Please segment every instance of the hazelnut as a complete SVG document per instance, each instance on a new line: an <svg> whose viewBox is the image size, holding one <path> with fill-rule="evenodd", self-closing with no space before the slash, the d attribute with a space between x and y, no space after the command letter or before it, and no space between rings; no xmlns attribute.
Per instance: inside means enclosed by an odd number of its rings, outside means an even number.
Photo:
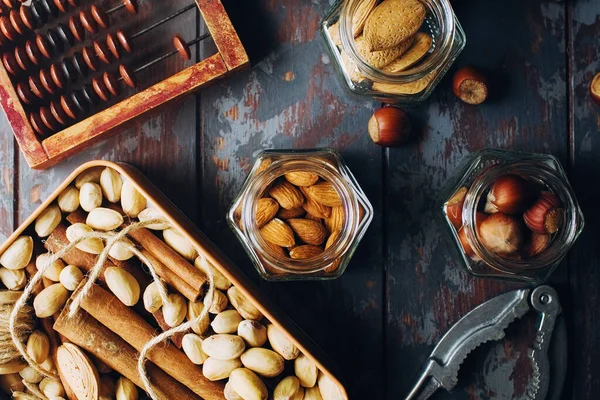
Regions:
<svg viewBox="0 0 600 400"><path fill-rule="evenodd" d="M396 107L390 106L385 106L375 111L368 123L368 133L375 144L385 147L393 147L402 145L407 142L410 136L411 128L411 123L407 114L402 110Z"/></svg>
<svg viewBox="0 0 600 400"><path fill-rule="evenodd" d="M488 95L488 86L486 77L483 74L472 67L464 67L457 70L453 78L453 91L456 96L467 104L475 105L483 103L486 99Z"/></svg>
<svg viewBox="0 0 600 400"><path fill-rule="evenodd" d="M549 192L542 192L538 199L524 214L524 220L528 228L535 233L544 234L551 234L557 232L561 226L565 210L560 207L560 202L557 196Z"/></svg>
<svg viewBox="0 0 600 400"><path fill-rule="evenodd" d="M597 73L592 80L589 88L590 94L592 98L596 103L600 105L600 73Z"/></svg>
<svg viewBox="0 0 600 400"><path fill-rule="evenodd" d="M545 251L549 247L551 240L551 235L547 235L535 233L533 233L529 241L523 249L522 254L524 258L530 258L538 255Z"/></svg>
<svg viewBox="0 0 600 400"><path fill-rule="evenodd" d="M516 175L504 175L496 180L491 187L487 197L487 201L485 205L485 212L492 214L497 212L501 212L507 214L518 214L524 212L531 204L534 200L537 194L535 185Z"/></svg>
<svg viewBox="0 0 600 400"><path fill-rule="evenodd" d="M462 224L462 215L463 207L467 191L467 188L463 186L455 192L451 198L446 202L445 207L445 212L448 218L452 223L456 229L460 228Z"/></svg>
<svg viewBox="0 0 600 400"><path fill-rule="evenodd" d="M501 213L497 213L491 215L483 221L479 227L479 236L484 246L489 250L502 255L508 255L519 251L523 246L525 238L524 229L522 222L519 218L509 215Z"/></svg>

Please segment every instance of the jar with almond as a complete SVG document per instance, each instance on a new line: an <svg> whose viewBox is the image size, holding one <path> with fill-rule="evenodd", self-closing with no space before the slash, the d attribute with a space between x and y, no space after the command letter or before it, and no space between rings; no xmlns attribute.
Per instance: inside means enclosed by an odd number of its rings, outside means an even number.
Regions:
<svg viewBox="0 0 600 400"><path fill-rule="evenodd" d="M443 196L442 214L449 227L453 238L464 260L467 270L476 276L495 277L539 283L546 279L560 263L583 229L584 219L565 172L557 159L550 155L512 152L496 150L485 150L478 153L465 166L455 182L451 183Z"/></svg>
<svg viewBox="0 0 600 400"><path fill-rule="evenodd" d="M427 99L466 44L466 37L458 21L448 0L339 0L330 10L322 23L322 30L339 71L349 89L355 93L374 97L384 102L408 104L420 102Z"/></svg>
<svg viewBox="0 0 600 400"><path fill-rule="evenodd" d="M372 206L339 154L331 149L318 150L297 150L265 151L259 156L242 189L228 213L228 221L263 278L270 280L332 279L340 276L346 268L358 244L372 220L373 214Z"/></svg>

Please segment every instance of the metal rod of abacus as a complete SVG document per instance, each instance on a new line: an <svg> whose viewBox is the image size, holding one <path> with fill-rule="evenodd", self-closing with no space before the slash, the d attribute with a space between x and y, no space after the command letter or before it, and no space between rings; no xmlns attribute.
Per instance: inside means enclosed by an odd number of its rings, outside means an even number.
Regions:
<svg viewBox="0 0 600 400"><path fill-rule="evenodd" d="M145 34L170 20L175 18L192 9L195 8L197 9L197 4L193 3L179 10L157 22L141 30L134 34L130 35L129 39L134 39Z"/></svg>
<svg viewBox="0 0 600 400"><path fill-rule="evenodd" d="M121 0L122 3L106 11L95 5L92 6L90 10L82 10L79 14L79 18L84 28L91 33L96 33L99 26L105 29L110 26L110 21L109 16L114 13L124 8L131 14L136 14L138 11L138 7L137 0Z"/></svg>

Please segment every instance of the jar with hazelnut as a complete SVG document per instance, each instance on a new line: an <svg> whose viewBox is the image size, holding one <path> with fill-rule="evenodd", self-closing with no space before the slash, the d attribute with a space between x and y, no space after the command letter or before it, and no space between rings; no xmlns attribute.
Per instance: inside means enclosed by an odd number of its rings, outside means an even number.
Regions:
<svg viewBox="0 0 600 400"><path fill-rule="evenodd" d="M240 193L234 201L227 217L231 227L262 277L268 280L299 280L332 279L340 276L344 271L373 217L373 209L367 198L339 154L332 150L270 150L260 154Z"/></svg>
<svg viewBox="0 0 600 400"><path fill-rule="evenodd" d="M485 150L476 154L462 170L458 177L444 192L442 214L469 272L477 276L504 278L539 283L546 279L560 263L576 240L584 227L584 218L565 173L558 160L550 155L491 150Z"/></svg>

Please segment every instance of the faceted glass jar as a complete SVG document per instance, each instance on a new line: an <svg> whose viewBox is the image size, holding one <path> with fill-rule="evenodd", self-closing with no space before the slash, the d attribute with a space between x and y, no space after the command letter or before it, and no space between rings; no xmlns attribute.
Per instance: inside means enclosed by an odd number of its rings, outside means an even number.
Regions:
<svg viewBox="0 0 600 400"><path fill-rule="evenodd" d="M427 99L466 45L466 36L448 0L421 0L427 11L425 21L419 31L429 34L433 41L427 54L416 63L399 72L393 73L371 66L356 48L353 31L353 20L364 0L338 0L327 14L322 23L322 32L333 57L338 70L348 88L356 94L370 96L387 103L407 104L418 103Z"/></svg>
<svg viewBox="0 0 600 400"><path fill-rule="evenodd" d="M271 150L262 152L258 157L241 191L234 201L227 217L230 226L244 247L261 276L267 280L323 280L337 278L344 272L357 246L362 238L373 218L372 206L339 154L332 149L317 150ZM292 172L303 172L314 174L319 177L318 183L328 182L338 194L341 206L329 207L330 213L328 218L313 217L304 211L308 189L302 187L301 191L304 195L303 206L294 208L301 214L290 216L291 212L279 206L277 213L270 221L277 219L278 224L281 220L288 226L292 226L292 219L311 219L322 225L320 229L326 232L326 239L319 244L321 251L307 258L292 258L294 249L307 244L298 236L298 231L294 230L295 243L288 247L279 246L265 240L261 230L265 225L263 220L261 227L257 221L256 212L259 199L270 198L270 189L281 183L289 184L285 176ZM334 215L343 216L334 223Z"/></svg>
<svg viewBox="0 0 600 400"><path fill-rule="evenodd" d="M452 237L468 271L475 276L500 278L530 282L537 284L545 280L561 262L580 234L584 226L584 218L564 170L558 160L550 155L492 150L483 150L470 159L444 191L442 197L441 215L448 226ZM560 227L556 233L545 235L533 233L526 227L524 213L515 215L523 227L525 241L522 248L513 254L501 255L486 248L481 238L480 229L474 229L490 215L484 213L486 200L492 186L499 178L508 175L516 175L531 184L542 192L550 192L558 199L561 212L558 221ZM530 207L535 205L535 200Z"/></svg>

